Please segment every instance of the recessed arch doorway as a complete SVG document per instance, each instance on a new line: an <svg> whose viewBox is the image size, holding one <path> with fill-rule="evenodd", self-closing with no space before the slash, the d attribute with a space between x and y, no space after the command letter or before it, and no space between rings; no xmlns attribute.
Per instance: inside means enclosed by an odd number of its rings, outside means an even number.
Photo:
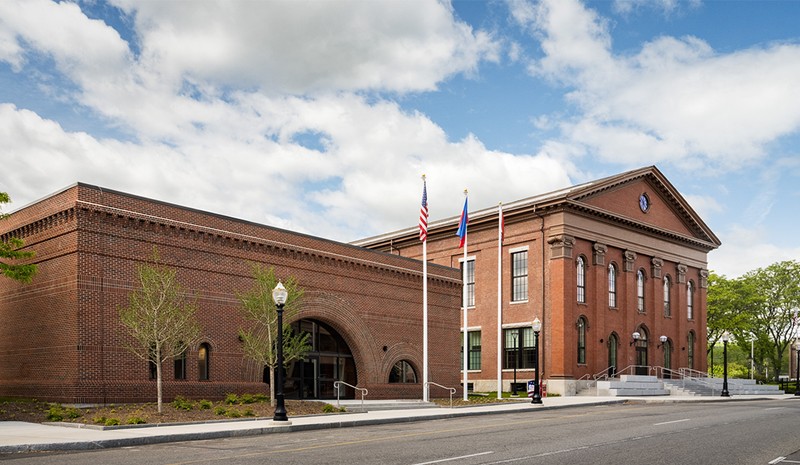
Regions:
<svg viewBox="0 0 800 465"><path fill-rule="evenodd" d="M302 332L310 334L310 341L312 348L303 360L295 361L287 368L284 390L286 398L301 399L331 399L336 398L335 381L342 381L351 385L356 386L358 382L354 359L350 349L344 339L335 328L323 322L312 319L301 319L291 324L293 333ZM355 398L354 390L348 386L343 386L340 398Z"/></svg>

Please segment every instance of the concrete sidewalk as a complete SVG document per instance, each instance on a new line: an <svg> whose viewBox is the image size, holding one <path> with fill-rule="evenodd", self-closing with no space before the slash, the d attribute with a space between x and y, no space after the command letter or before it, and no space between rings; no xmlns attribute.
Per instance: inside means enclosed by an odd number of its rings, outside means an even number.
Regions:
<svg viewBox="0 0 800 465"><path fill-rule="evenodd" d="M379 410L363 413L349 413L291 417L289 422L274 422L270 419L220 421L174 425L135 425L102 429L98 427L66 423L41 424L9 421L0 423L0 453L55 450L83 450L196 440L248 436L320 429L350 427L459 417L464 416L545 410L615 404L630 402L664 403L669 402L728 402L732 401L795 398L791 395L774 396L738 396L729 398L713 397L666 396L652 397L596 397L580 396L543 398L543 405L531 405L529 401L509 402L468 407ZM365 407L369 408L369 403L365 401Z"/></svg>

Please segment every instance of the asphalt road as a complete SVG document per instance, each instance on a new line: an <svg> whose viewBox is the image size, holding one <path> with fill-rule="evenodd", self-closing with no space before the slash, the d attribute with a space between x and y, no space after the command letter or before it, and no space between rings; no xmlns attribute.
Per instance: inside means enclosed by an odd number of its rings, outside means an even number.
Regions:
<svg viewBox="0 0 800 465"><path fill-rule="evenodd" d="M0 458L14 464L111 464L115 465L186 464L232 465L257 463L294 464L393 464L412 465L450 463L462 465L495 464L618 464L744 465L800 463L800 398L775 401L750 401L719 403L631 404L480 416L366 427L346 428L218 440L199 441L85 452L20 454Z"/></svg>

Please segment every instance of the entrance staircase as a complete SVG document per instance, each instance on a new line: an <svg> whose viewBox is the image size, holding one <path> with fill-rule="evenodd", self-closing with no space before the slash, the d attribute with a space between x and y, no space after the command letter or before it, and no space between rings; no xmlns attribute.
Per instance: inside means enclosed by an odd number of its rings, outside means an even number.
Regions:
<svg viewBox="0 0 800 465"><path fill-rule="evenodd" d="M598 396L663 396L671 394L665 387L664 383L655 376L641 375L622 375L617 379L612 379L604 381L597 381L596 390Z"/></svg>
<svg viewBox="0 0 800 465"><path fill-rule="evenodd" d="M578 395L617 396L657 396L670 395L693 396L719 396L722 391L724 380L720 378L713 378L704 373L688 369L672 370L661 367L630 366L613 376L609 376L608 370L595 375ZM757 384L754 380L728 378L728 391L731 396L740 395L780 395L784 393L778 386ZM651 374L645 375L621 373L635 373L647 372Z"/></svg>

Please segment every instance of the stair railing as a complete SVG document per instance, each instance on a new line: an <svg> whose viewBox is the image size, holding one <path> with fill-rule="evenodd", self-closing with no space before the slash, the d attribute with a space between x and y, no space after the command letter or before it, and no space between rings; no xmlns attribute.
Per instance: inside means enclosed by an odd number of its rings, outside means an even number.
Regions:
<svg viewBox="0 0 800 465"><path fill-rule="evenodd" d="M429 388L429 385L433 385L438 387L444 389L448 390L450 393L450 407L452 410L453 399L453 395L457 392L457 388L448 387L441 385L437 383L428 381L429 382L424 383L425 390Z"/></svg>
<svg viewBox="0 0 800 465"><path fill-rule="evenodd" d="M340 408L340 401L341 385L349 386L355 390L359 391L361 394L361 410L364 411L364 397L368 394L368 390L365 388L361 388L347 383L343 381L334 381L333 385L336 390L337 394L337 405L336 403L337 408Z"/></svg>

